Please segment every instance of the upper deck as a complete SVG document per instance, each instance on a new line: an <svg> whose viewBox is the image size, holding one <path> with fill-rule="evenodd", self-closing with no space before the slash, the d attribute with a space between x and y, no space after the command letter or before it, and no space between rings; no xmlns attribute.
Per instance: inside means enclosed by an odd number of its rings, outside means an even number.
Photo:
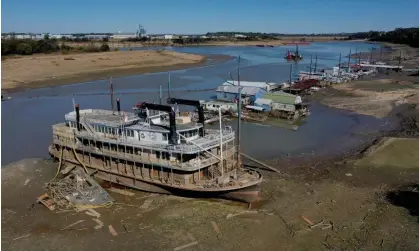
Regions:
<svg viewBox="0 0 419 251"><path fill-rule="evenodd" d="M95 125L108 127L119 128L123 127L126 129L151 131L167 133L170 131L165 127L169 127L169 121L165 118L169 114L162 112L148 116L144 118L139 117L136 113L130 112L119 112L107 110L95 109L85 109L79 111L81 123L87 123L95 127ZM192 121L191 122L182 124L177 123L177 131L179 132L196 129L198 129L203 126ZM65 120L67 121L76 122L76 112L72 111L65 115Z"/></svg>
<svg viewBox="0 0 419 251"><path fill-rule="evenodd" d="M220 141L227 142L234 140L234 132L231 128L227 128L221 131L217 130L205 130L205 135L200 135L199 130L204 126L187 119L178 118L184 123L177 124L174 133L176 136L176 141L170 141L170 137L171 133L168 119L166 119L167 113L162 113L142 118L133 113L121 113L103 110L98 110L91 109L80 111L80 120L81 130L77 129L75 111L65 115L67 122L59 124L53 126L54 130L65 127L77 137L116 144L121 144L141 148L141 147L156 150L192 154L214 148L220 145Z"/></svg>

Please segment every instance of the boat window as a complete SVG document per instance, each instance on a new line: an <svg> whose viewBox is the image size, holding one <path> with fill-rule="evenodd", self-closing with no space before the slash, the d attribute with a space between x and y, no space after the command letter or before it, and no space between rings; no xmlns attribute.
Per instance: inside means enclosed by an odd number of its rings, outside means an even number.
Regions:
<svg viewBox="0 0 419 251"><path fill-rule="evenodd" d="M166 140L164 141L168 140L168 134L167 133L163 133L163 140Z"/></svg>
<svg viewBox="0 0 419 251"><path fill-rule="evenodd" d="M133 130L126 130L126 136L133 137L134 137L134 133Z"/></svg>

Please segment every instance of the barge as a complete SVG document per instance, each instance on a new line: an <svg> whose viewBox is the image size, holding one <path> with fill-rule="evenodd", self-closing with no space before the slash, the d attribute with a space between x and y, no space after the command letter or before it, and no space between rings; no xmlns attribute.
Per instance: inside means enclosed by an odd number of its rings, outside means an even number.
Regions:
<svg viewBox="0 0 419 251"><path fill-rule="evenodd" d="M171 106L146 103L140 103L136 105L136 112L120 112L119 99L118 104L118 111L92 109L80 110L79 106L75 104L75 110L65 114L65 122L52 125L53 141L49 148L49 152L51 156L62 161L81 166L94 177L143 191L192 197L218 197L251 203L259 199L262 176L260 172L237 165L237 152L235 144L235 133L230 126L216 130L206 129L202 112L202 106L197 107L200 115L197 123L188 118L178 117ZM189 105L198 103L191 101ZM154 111L152 115L150 110Z"/></svg>

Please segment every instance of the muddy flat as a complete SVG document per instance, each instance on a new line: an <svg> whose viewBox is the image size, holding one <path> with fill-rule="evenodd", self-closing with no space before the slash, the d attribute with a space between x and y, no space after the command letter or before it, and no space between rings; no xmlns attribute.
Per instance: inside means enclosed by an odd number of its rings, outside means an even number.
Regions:
<svg viewBox="0 0 419 251"><path fill-rule="evenodd" d="M262 185L262 201L254 204L250 210L245 204L217 199L193 199L163 195L155 195L129 189L130 197L109 191L115 202L110 208L94 208L100 215L99 219L103 224L102 228L95 217L82 212L61 210L51 211L42 205L35 202L37 197L44 193L43 185L55 175L57 164L40 159L30 159L17 162L2 168L2 245L4 250L116 250L133 250L139 247L143 250L339 250L419 250L419 225L415 216L410 215L407 209L391 204L386 198L386 193L392 189L384 182L389 175L365 169L355 169L351 166L342 166L338 168L325 168L321 170L299 169L297 173L283 171L281 175L264 171L265 181ZM392 179L407 181L418 180L419 170L411 170L408 174L399 169L390 172ZM110 186L102 182L105 188Z"/></svg>
<svg viewBox="0 0 419 251"><path fill-rule="evenodd" d="M182 67L195 66L204 63L205 57L200 55L182 53L167 51L156 51L149 50L145 51L120 51L97 53L89 53L60 55L62 54L24 56L12 58L10 57L2 62L2 90L9 90L27 88L34 88L46 85L57 85L67 83L73 83L79 80L87 81L118 76L160 71Z"/></svg>
<svg viewBox="0 0 419 251"><path fill-rule="evenodd" d="M377 118L383 118L389 115L395 106L408 103L411 104L418 104L419 90L418 86L412 78L407 81L397 81L399 80L389 78L385 79L374 79L370 79L353 81L349 83L343 84L335 85L317 95L321 97L321 102L333 108L348 110L361 114L373 116Z"/></svg>
<svg viewBox="0 0 419 251"><path fill-rule="evenodd" d="M356 162L356 165L364 167L391 168L401 168L405 169L414 168L419 169L419 152L411 149L419 149L419 138L396 138L390 137L388 138L383 138L376 146L371 148L364 157Z"/></svg>

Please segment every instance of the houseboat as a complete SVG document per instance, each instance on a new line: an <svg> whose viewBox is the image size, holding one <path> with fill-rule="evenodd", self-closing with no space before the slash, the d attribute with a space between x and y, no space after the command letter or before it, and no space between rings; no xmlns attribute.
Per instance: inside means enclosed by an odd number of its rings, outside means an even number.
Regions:
<svg viewBox="0 0 419 251"><path fill-rule="evenodd" d="M262 180L262 176L258 171L237 166L237 153L235 145L235 133L230 126L219 130L206 129L203 120L202 106L198 109L199 119L197 123L181 116L176 116L172 106L147 103L137 103L135 112L121 112L118 105L118 111L92 109L80 110L77 104L75 110L65 114L65 122L52 125L53 140L49 150L52 157L73 164L82 166L90 175L108 181L141 190L151 192L196 197L219 197L247 202L252 202L259 199L259 186Z"/></svg>
<svg viewBox="0 0 419 251"><path fill-rule="evenodd" d="M223 114L228 113L237 112L237 103L233 102L224 101L218 100L209 100L211 101L203 102L203 105L204 111L212 113L218 113L220 107Z"/></svg>

